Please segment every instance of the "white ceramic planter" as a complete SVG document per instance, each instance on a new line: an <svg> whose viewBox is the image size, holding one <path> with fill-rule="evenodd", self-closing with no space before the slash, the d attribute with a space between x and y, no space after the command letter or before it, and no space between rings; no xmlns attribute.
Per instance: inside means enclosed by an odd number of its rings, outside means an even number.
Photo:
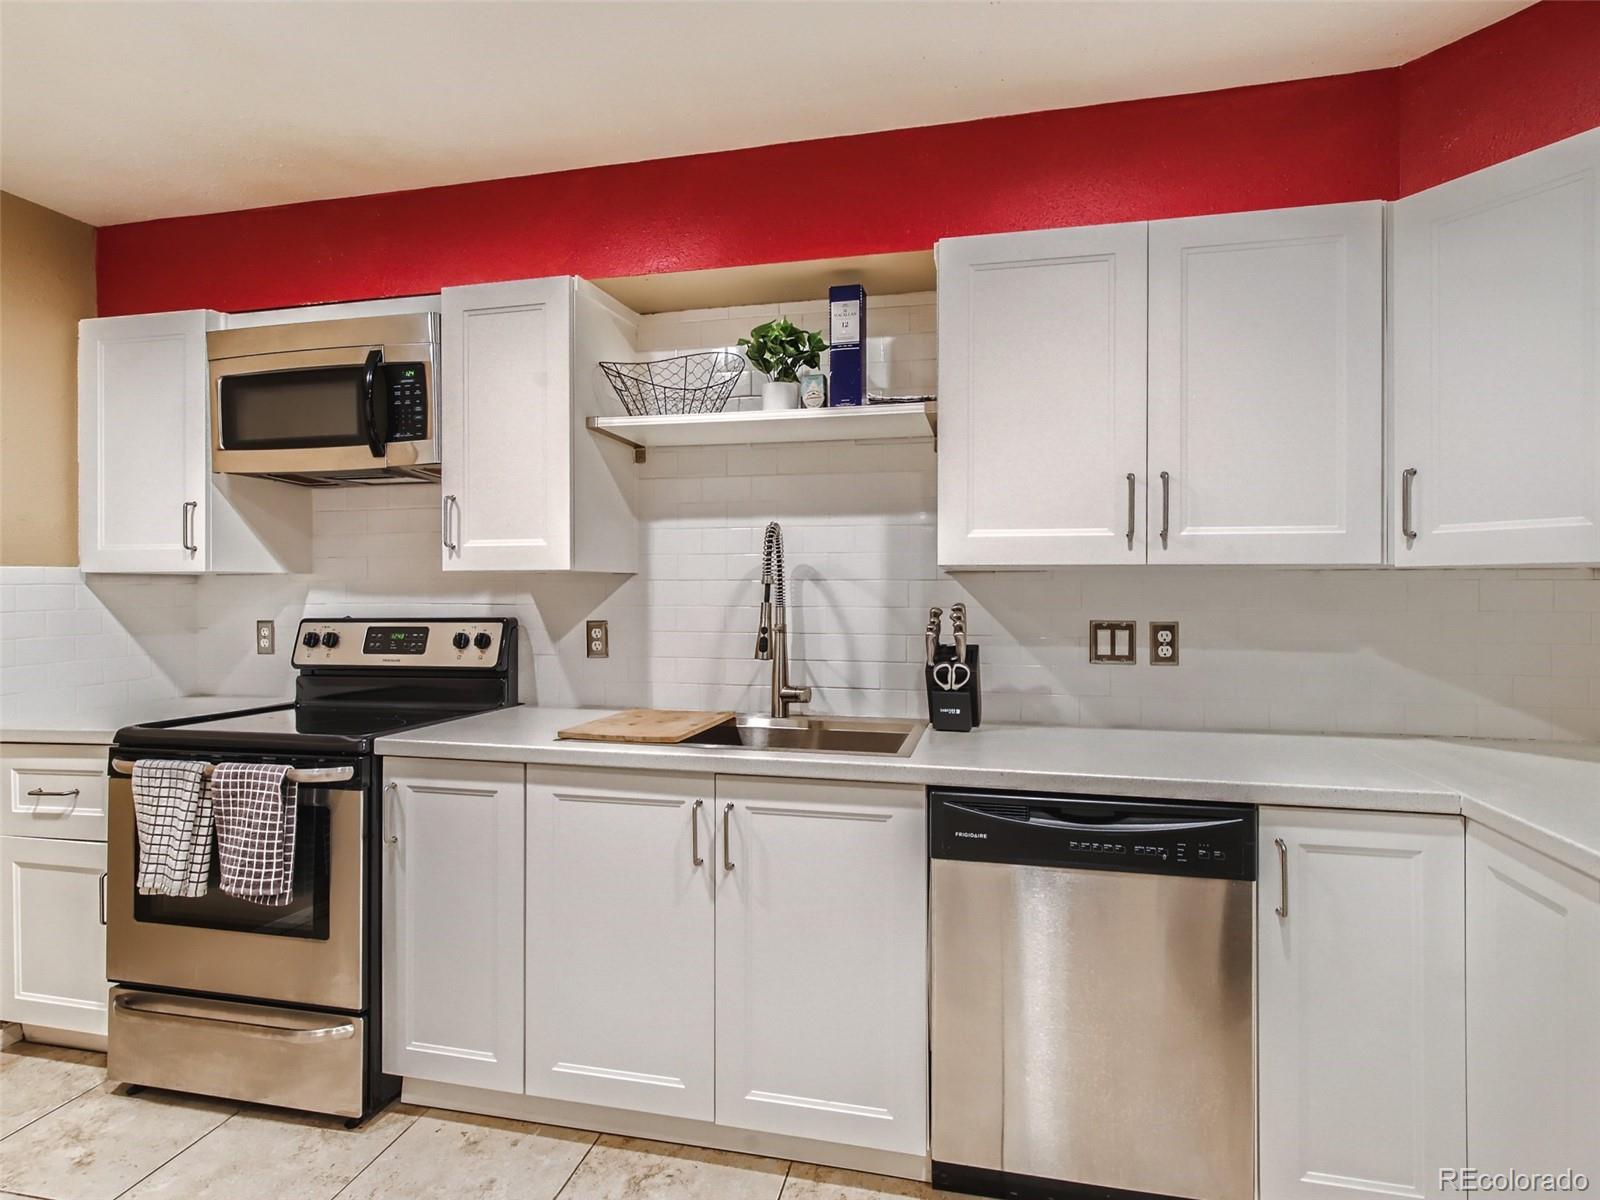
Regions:
<svg viewBox="0 0 1600 1200"><path fill-rule="evenodd" d="M783 382L770 380L763 384L762 397L762 407L764 411L773 411L795 409L799 407L799 386L797 382Z"/></svg>

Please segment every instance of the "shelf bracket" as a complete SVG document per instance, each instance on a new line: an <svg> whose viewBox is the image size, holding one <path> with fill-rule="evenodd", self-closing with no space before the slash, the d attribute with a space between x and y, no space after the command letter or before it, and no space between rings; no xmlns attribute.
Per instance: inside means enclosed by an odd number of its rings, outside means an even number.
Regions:
<svg viewBox="0 0 1600 1200"><path fill-rule="evenodd" d="M644 464L647 460L647 451L646 447L611 430L600 425L597 417L591 416L586 419L586 426L592 432L604 436L631 448L633 452L633 461L637 464Z"/></svg>

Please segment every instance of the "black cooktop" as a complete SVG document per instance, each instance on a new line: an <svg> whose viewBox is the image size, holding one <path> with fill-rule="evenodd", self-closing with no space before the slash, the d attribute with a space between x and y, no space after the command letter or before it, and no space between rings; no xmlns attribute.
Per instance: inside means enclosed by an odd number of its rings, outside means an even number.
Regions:
<svg viewBox="0 0 1600 1200"><path fill-rule="evenodd" d="M116 734L117 746L129 748L185 750L203 753L238 751L308 754L369 755L375 738L472 714L470 710L365 708L340 705L313 705L299 704L263 710L249 710L126 727Z"/></svg>

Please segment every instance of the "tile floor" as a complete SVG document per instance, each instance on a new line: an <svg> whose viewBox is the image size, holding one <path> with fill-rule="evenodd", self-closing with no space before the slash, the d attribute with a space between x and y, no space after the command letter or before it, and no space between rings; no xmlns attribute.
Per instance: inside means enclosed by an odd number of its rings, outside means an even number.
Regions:
<svg viewBox="0 0 1600 1200"><path fill-rule="evenodd" d="M127 1096L105 1083L104 1055L19 1042L0 1050L0 1196L50 1200L480 1200L930 1200L943 1195L919 1183L771 1159L396 1104L353 1132L337 1121L156 1091Z"/></svg>

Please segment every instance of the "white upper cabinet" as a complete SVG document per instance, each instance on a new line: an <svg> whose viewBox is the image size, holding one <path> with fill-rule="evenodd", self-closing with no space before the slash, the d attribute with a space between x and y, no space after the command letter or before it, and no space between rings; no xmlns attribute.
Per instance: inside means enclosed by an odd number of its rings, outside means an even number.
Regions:
<svg viewBox="0 0 1600 1200"><path fill-rule="evenodd" d="M1455 816L1263 808L1260 813L1258 891L1259 1195L1270 1200L1357 1196L1446 1197L1439 1170L1466 1164L1466 1102L1463 823Z"/></svg>
<svg viewBox="0 0 1600 1200"><path fill-rule="evenodd" d="M927 970L927 842L924 792L918 786L718 776L716 783L718 821L716 927L717 1122L723 1125L918 1155L926 1154L928 1077Z"/></svg>
<svg viewBox="0 0 1600 1200"><path fill-rule="evenodd" d="M529 771L528 847L527 1093L537 1096L711 1122L714 1117L715 1071L713 779L706 775L530 766Z"/></svg>
<svg viewBox="0 0 1600 1200"><path fill-rule="evenodd" d="M92 319L79 322L79 561L83 571L135 573L284 573L310 569L310 491L268 480L211 475L206 332L223 327L223 315L204 310Z"/></svg>
<svg viewBox="0 0 1600 1200"><path fill-rule="evenodd" d="M941 566L965 567L1144 562L1146 227L1142 223L952 239L938 243L939 364L938 547Z"/></svg>
<svg viewBox="0 0 1600 1200"><path fill-rule="evenodd" d="M1466 866L1469 1164L1484 1172L1574 1170L1600 1181L1600 879L1583 875L1474 823L1468 830Z"/></svg>
<svg viewBox="0 0 1600 1200"><path fill-rule="evenodd" d="M1161 221L1149 225L1149 561L1153 563L1376 564L1383 562L1383 204L1376 201Z"/></svg>
<svg viewBox="0 0 1600 1200"><path fill-rule="evenodd" d="M639 566L631 458L626 448L587 433L585 419L600 412L594 365L602 359L631 359L635 316L582 280L566 276L443 289L442 296L442 532L444 569L632 572Z"/></svg>
<svg viewBox="0 0 1600 1200"><path fill-rule="evenodd" d="M1392 545L1399 566L1600 563L1600 130L1594 130L1400 200L1393 205L1391 285L1393 361Z"/></svg>

